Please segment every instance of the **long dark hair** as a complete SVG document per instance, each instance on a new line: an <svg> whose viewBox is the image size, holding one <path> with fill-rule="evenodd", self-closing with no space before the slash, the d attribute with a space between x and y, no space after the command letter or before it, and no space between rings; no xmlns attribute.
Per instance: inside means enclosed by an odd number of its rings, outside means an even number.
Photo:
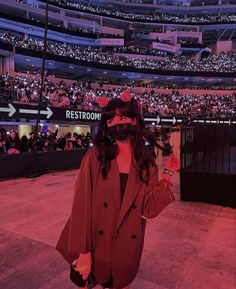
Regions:
<svg viewBox="0 0 236 289"><path fill-rule="evenodd" d="M150 175L150 167L155 165L155 161L153 156L148 148L145 144L145 124L141 114L141 110L138 105L135 99L132 98L130 102L125 102L118 98L113 98L106 107L102 109L101 120L99 125L98 132L94 140L94 143L98 149L98 159L101 165L102 175L105 179L109 171L111 165L111 161L117 157L118 153L118 147L115 142L115 140L110 138L107 133L107 120L111 119L115 116L117 109L120 114L131 118L136 120L135 128L135 132L131 139L131 143L133 151L134 157L137 163L136 169L139 180L145 183L148 183Z"/></svg>

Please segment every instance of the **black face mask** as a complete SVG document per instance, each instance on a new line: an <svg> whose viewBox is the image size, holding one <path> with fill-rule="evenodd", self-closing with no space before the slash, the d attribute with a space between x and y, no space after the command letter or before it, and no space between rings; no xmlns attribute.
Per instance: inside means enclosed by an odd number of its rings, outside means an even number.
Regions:
<svg viewBox="0 0 236 289"><path fill-rule="evenodd" d="M130 136L134 135L135 131L135 126L130 123L126 124L118 124L107 128L108 130L108 136L109 136L117 140L124 140L128 138Z"/></svg>

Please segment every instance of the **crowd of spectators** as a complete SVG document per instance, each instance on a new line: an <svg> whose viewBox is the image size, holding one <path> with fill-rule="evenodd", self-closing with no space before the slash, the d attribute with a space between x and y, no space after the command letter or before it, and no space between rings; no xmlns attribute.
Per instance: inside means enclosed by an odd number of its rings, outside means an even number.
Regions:
<svg viewBox="0 0 236 289"><path fill-rule="evenodd" d="M152 4L166 6L186 6L187 5L195 7L204 6L231 5L235 4L234 1L235 0L229 0L203 1L189 1L187 4L184 0L183 2L177 1L160 1L140 0L117 0L117 1L130 3L139 4ZM55 0L58 2L66 4L65 3L68 1L64 0ZM22 3L26 3L26 0L15 0L18 2ZM39 5L35 4L34 5L35 6L39 7ZM32 6L33 6L33 4L31 4Z"/></svg>
<svg viewBox="0 0 236 289"><path fill-rule="evenodd" d="M128 47L122 46L124 47L116 47L111 50L115 53L133 54L144 55L150 55L154 56L167 57L168 55L168 53L167 52L155 49L144 48L134 47Z"/></svg>
<svg viewBox="0 0 236 289"><path fill-rule="evenodd" d="M34 132L31 132L28 137L25 133L20 139L16 131L7 132L3 129L0 129L0 154L15 154L36 151L43 151L66 150L73 150L83 148L89 148L92 142L92 137L90 133L85 134L69 133L64 133L59 137L57 137L58 131L53 132L49 130L45 133L46 132L40 132L36 136Z"/></svg>
<svg viewBox="0 0 236 289"><path fill-rule="evenodd" d="M159 13L161 12L155 9L152 13L144 14L132 13L126 12L119 10L105 8L88 4L84 4L76 2L72 2L63 0L50 0L49 2L53 4L54 2L62 7L70 7L80 11L95 14L122 19L132 21L138 21L159 22L182 23L228 23L235 22L235 14L231 13L226 14L209 14L211 13L205 14L193 14L191 15L181 14Z"/></svg>
<svg viewBox="0 0 236 289"><path fill-rule="evenodd" d="M143 95L140 98L142 103L144 114L150 115L169 116L182 116L201 117L205 118L214 117L236 117L236 111L235 96L233 97L228 95L220 96L210 94L206 95L187 95L180 94L177 90L171 95L160 95L156 93L151 94L148 98Z"/></svg>
<svg viewBox="0 0 236 289"><path fill-rule="evenodd" d="M62 82L60 84L56 84L46 80L43 92L42 105L49 105L53 107L71 107L83 110L99 110L95 103L95 96L94 91L88 89L84 86L82 81L75 82L70 85L66 85L66 83ZM12 101L30 104L37 104L39 100L39 97L41 85L40 81L18 77L11 77L8 75L0 75L0 100L5 101L12 102Z"/></svg>
<svg viewBox="0 0 236 289"><path fill-rule="evenodd" d="M144 88L163 89L180 90L184 89L197 90L209 90L214 91L219 90L232 91L236 91L236 81L232 82L223 82L221 79L212 83L207 81L207 78L201 78L199 82L187 82L192 79L187 77L182 78L182 81L178 80L176 82L174 77L171 81L165 77L157 76L154 77L155 80L151 79L148 80L144 79L137 79L131 80L127 78L109 78L104 76L102 80L84 78L79 82L77 77L73 75L68 77L67 75L61 76L60 71L53 71L57 74L50 73L50 70L45 70L45 76L51 79L58 79L62 82L68 80L68 79L77 83L81 83L85 87L95 84L100 86L107 85L111 87L116 86L121 86L129 88L127 89ZM20 68L17 75L21 75L22 80L24 74L26 78L37 78L41 77L41 68L31 67ZM5 78L10 76L8 74L4 75L0 74L0 79Z"/></svg>
<svg viewBox="0 0 236 289"><path fill-rule="evenodd" d="M187 3L190 7L193 6L197 7L198 6L206 6L227 5L234 4L234 1L232 0L223 0L219 1L215 0L217 1L190 1ZM186 2L185 1L181 2L177 1L155 1L155 4L156 5L176 6L186 6ZM127 0L124 2L130 3L147 4L147 3L149 4L154 1L132 0ZM121 1L122 3L122 0Z"/></svg>
<svg viewBox="0 0 236 289"><path fill-rule="evenodd" d="M193 117L236 117L236 94L230 95L218 95L213 93L201 95L182 94L177 90L173 90L171 94L157 92L154 89L150 91L137 92L130 87L131 95L141 104L144 116L164 116L168 117L172 116ZM68 107L81 110L99 111L100 108L96 102L96 98L105 96L111 98L118 97L121 92L127 87L119 88L115 87L105 90L101 88L94 90L84 85L83 81L79 81L69 84L63 82L56 84L46 80L44 92L43 93L42 104L54 107ZM39 96L40 82L33 79L29 79L18 77L11 77L8 75L2 75L0 78L0 100L5 101L15 101L23 103L33 103L37 104L39 100Z"/></svg>
<svg viewBox="0 0 236 289"><path fill-rule="evenodd" d="M76 35L81 36L83 36L95 38L122 38L124 37L119 34L106 33L102 33L99 31L94 31L93 28L86 26L79 26L79 22L78 24L70 23L68 23L68 27L64 25L63 20L59 23L49 19L48 23L49 27L50 28L54 27L59 29L72 32L76 32ZM20 19L18 20L24 22L24 19L29 20L32 22L35 22L35 25L40 24L44 26L44 20L41 18L34 15L35 16L30 16L24 13L17 12L11 11L1 11L0 13L2 17L12 17Z"/></svg>
<svg viewBox="0 0 236 289"><path fill-rule="evenodd" d="M231 73L236 72L236 52L231 52L227 54L223 53L216 55L212 55L206 58L200 59L193 59L185 56L167 57L159 59L145 58L146 59L132 58L122 55L118 56L111 52L101 52L99 48L93 48L89 47L85 48L70 44L51 41L47 43L47 52L50 54L72 58L76 60L96 63L98 64L128 67L138 69L160 70L169 71L179 71L202 72L227 72ZM43 51L44 42L40 39L30 38L23 35L15 35L11 33L6 33L2 32L0 35L0 40L6 42L10 43L16 47L24 48L36 51Z"/></svg>

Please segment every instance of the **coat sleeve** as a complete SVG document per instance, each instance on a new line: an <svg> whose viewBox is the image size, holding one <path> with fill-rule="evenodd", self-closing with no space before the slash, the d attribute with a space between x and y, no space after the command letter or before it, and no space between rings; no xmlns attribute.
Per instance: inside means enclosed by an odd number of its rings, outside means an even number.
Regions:
<svg viewBox="0 0 236 289"><path fill-rule="evenodd" d="M157 167L153 167L151 171L150 179L144 194L144 198L142 211L142 215L147 218L152 219L150 218L154 218L170 204L175 199L173 194L167 186L165 182L161 180L162 181L158 181L158 171Z"/></svg>
<svg viewBox="0 0 236 289"><path fill-rule="evenodd" d="M91 197L93 188L92 169L92 161L91 150L89 150L83 158L75 185L75 189L69 226L69 230L68 249L71 252L77 252L77 254L90 252L91 250L92 227L91 220Z"/></svg>
<svg viewBox="0 0 236 289"><path fill-rule="evenodd" d="M71 214L60 235L59 239L57 243L56 248L67 262L70 264L77 258L78 258L80 253L88 253L91 249L91 197L93 185L92 182L92 165L91 167L92 158L94 162L94 160L91 155L91 150L90 148L83 158L75 185L74 197Z"/></svg>

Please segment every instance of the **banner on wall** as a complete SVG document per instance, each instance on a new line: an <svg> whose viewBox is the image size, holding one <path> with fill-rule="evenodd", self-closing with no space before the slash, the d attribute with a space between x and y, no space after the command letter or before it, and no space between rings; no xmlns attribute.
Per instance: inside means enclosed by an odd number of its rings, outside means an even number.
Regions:
<svg viewBox="0 0 236 289"><path fill-rule="evenodd" d="M45 107L41 107L40 112L37 106L23 104L9 103L0 103L0 118L5 120L16 119L36 119L39 113L40 115L40 120L48 120L71 121L92 122L96 122L100 120L101 116L101 112L91 111L85 111L67 108L58 108L46 106Z"/></svg>
<svg viewBox="0 0 236 289"><path fill-rule="evenodd" d="M152 48L154 49L161 50L173 53L176 53L178 50L180 46L179 45L173 46L168 44L156 42L153 42L152 44Z"/></svg>
<svg viewBox="0 0 236 289"><path fill-rule="evenodd" d="M96 40L96 44L98 44L104 46L124 46L124 39L114 38L100 38Z"/></svg>
<svg viewBox="0 0 236 289"><path fill-rule="evenodd" d="M97 111L91 111L79 110L68 108L58 108L46 106L41 108L39 112L38 106L24 104L12 103L0 103L0 121L15 121L13 122L21 121L21 119L33 120L37 118L38 114L40 114L40 120L55 121L68 122L73 121L77 121L81 123L89 123L94 124L100 121L101 117L101 113ZM166 124L169 125L185 125L190 123L193 124L221 124L236 125L236 119L234 118L229 119L223 118L215 119L217 118L205 119L201 118L179 117L162 117L157 116L153 117L149 116L143 118L147 124L158 125Z"/></svg>

